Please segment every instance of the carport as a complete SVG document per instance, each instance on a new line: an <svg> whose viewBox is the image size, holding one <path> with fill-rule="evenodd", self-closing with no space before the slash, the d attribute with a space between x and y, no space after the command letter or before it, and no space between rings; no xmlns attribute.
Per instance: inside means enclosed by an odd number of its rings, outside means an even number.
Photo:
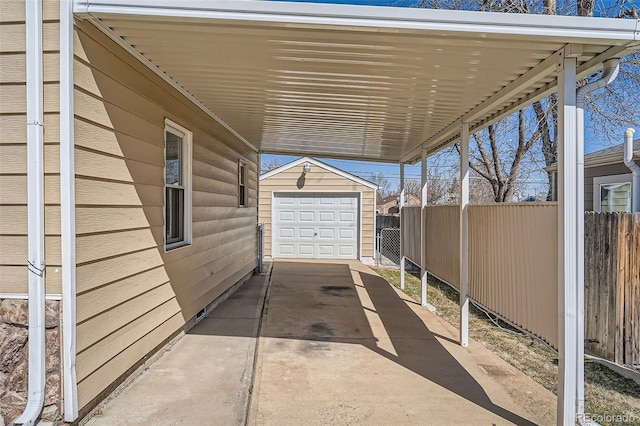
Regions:
<svg viewBox="0 0 640 426"><path fill-rule="evenodd" d="M427 156L457 141L462 141L463 165L468 154L468 135L553 91L559 91L558 146L559 207L558 330L560 379L558 397L558 424L575 424L576 414L582 412L581 252L582 230L582 112L576 98L576 80L601 68L604 62L623 56L639 47L638 22L631 20L520 15L395 8L260 1L188 0L177 3L167 0L114 0L66 1L68 15L61 17L63 39L61 55L71 66L61 68L61 91L65 97L72 91L73 37L72 16L88 20L258 152L393 162L403 164L422 160L424 206ZM468 195L468 167L462 167L461 251L461 277L465 277L467 245L465 234ZM466 325L468 303L462 278L460 345L467 346ZM73 371L65 370L65 404L73 404ZM61 142L62 153L73 160L73 138ZM60 113L73 125L72 101ZM74 205L72 195L62 205ZM74 358L73 348L64 356Z"/></svg>

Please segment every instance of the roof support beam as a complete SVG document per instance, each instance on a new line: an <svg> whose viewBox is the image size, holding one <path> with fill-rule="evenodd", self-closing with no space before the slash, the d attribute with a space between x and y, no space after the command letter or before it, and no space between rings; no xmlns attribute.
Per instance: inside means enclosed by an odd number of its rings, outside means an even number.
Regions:
<svg viewBox="0 0 640 426"><path fill-rule="evenodd" d="M421 305L427 307L427 299L428 271L427 268L427 249L426 244L427 240L426 229L426 209L428 193L427 188L427 165L428 153L426 148L423 148L421 152L421 217L420 224L421 258L420 262L421 268Z"/></svg>
<svg viewBox="0 0 640 426"><path fill-rule="evenodd" d="M460 345L463 347L468 347L469 333L469 230L468 213L470 193L469 141L469 124L463 121L461 126L460 153L460 278L459 287L460 321Z"/></svg>
<svg viewBox="0 0 640 426"><path fill-rule="evenodd" d="M559 256L558 269L558 327L559 371L557 419L558 425L572 425L576 423L577 374L577 350L578 335L577 289L578 281L577 270L578 260L577 256L578 236L576 218L579 213L576 201L578 151L577 142L576 109L576 65L577 61L575 57L565 57L558 78L558 186L559 193L558 210L558 252Z"/></svg>
<svg viewBox="0 0 640 426"><path fill-rule="evenodd" d="M406 261L404 253L403 222L404 215L402 211L404 207L405 201L405 163L401 162L399 163L400 175L400 197L399 202L400 224L400 287L403 291L405 288L405 261Z"/></svg>

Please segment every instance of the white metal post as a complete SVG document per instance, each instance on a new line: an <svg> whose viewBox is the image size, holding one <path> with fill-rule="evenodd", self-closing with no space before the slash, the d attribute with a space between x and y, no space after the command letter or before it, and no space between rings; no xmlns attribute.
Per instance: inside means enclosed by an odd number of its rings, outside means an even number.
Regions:
<svg viewBox="0 0 640 426"><path fill-rule="evenodd" d="M468 245L469 241L468 218L469 192L470 179L469 174L469 124L463 121L462 126L460 140L460 280L459 284L460 322L460 345L468 348L469 314L469 250Z"/></svg>
<svg viewBox="0 0 640 426"><path fill-rule="evenodd" d="M421 224L421 232L420 236L421 246L421 306L427 306L427 286L428 274L427 270L426 229L426 218L427 192L427 150L423 147L421 151L421 214L420 218Z"/></svg>
<svg viewBox="0 0 640 426"><path fill-rule="evenodd" d="M61 0L60 5L60 173L62 270L62 289L63 341L63 397L64 405L63 412L65 421L72 422L78 417L77 383L76 368L76 239L75 216L75 175L74 130L73 37L74 26L73 9L73 0Z"/></svg>
<svg viewBox="0 0 640 426"><path fill-rule="evenodd" d="M405 288L405 265L404 246L403 248L404 240L403 236L404 228L404 218L403 209L405 202L405 163L400 161L400 195L399 205L400 223L400 288L404 290Z"/></svg>
<svg viewBox="0 0 640 426"><path fill-rule="evenodd" d="M576 421L577 369L577 333L578 329L577 318L577 262L578 235L576 221L578 205L575 201L577 196L577 165L578 157L576 115L576 57L562 59L562 68L558 76L558 235L559 266L558 271L559 292L558 297L558 328L559 372L557 418L558 425L574 425Z"/></svg>

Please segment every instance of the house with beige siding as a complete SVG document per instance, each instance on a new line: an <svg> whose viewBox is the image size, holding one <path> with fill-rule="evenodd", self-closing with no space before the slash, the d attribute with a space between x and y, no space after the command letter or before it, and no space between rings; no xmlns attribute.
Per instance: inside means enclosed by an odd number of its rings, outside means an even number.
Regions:
<svg viewBox="0 0 640 426"><path fill-rule="evenodd" d="M193 325L216 299L244 281L258 264L257 211L276 219L266 245L270 256L342 256L366 261L373 256L374 187L309 159L262 179L272 196L258 197L259 153L397 163L403 178L405 164L422 163L421 174L426 182L428 156L459 141L461 147L460 214L452 217L460 232L460 345L468 345L469 280L468 135L552 93L559 92L558 138L564 199L558 202L558 311L556 316L559 353L558 424L575 424L583 382L575 373L581 369L583 338L578 334L580 245L575 228L584 215L575 208L578 148L584 131L576 100L576 82L602 70L604 81L615 75L619 59L640 49L636 20L533 15L250 0L1 0L0 5L0 334L2 358L0 409L3 420L32 425L39 417L75 423L162 347ZM423 288L426 296L427 222L417 217ZM326 245L284 241L296 231L319 238L322 231L334 243ZM324 217L341 217L348 226L303 229L303 219L316 224ZM510 285L489 290L501 296L519 294ZM512 311L486 306L512 321ZM532 304L532 314L545 313Z"/></svg>
<svg viewBox="0 0 640 426"><path fill-rule="evenodd" d="M309 157L303 157L260 176L259 203L259 222L264 224L264 250L266 258L359 259L366 263L373 263L375 240L375 199L377 191L377 185L351 174Z"/></svg>
<svg viewBox="0 0 640 426"><path fill-rule="evenodd" d="M0 99L0 311L7 344L2 346L3 355L15 350L18 355L2 376L0 405L5 423L14 420L25 406L26 388L26 314L30 279L40 279L46 290L47 320L46 347L47 358L45 405L53 419L71 411L70 419L85 414L156 350L191 326L212 301L252 274L257 264L257 151L225 125L86 20L70 24L73 40L73 81L60 82L60 3L53 1L43 2L42 49L43 77L41 83L30 83L27 53L27 17L31 1L3 0L0 6ZM43 163L41 212L30 212L31 181L29 162L39 154L30 152L28 120L39 122ZM37 264L28 251L28 229L32 220L41 222L45 257ZM43 91L41 118L30 117L27 85L38 84ZM64 408L61 403L74 397L60 379L73 367L61 358L74 361L77 405ZM67 289L74 291L75 318L66 312L61 301ZM70 95L75 107L69 123L61 112L61 99ZM74 241L61 241L61 226L75 226ZM74 130L72 145L61 146L61 128ZM62 287L64 273L72 273L75 289ZM72 320L71 331L62 333L61 321ZM72 163L61 166L61 158L71 154ZM63 205L74 190L75 203ZM75 259L68 258L74 245Z"/></svg>

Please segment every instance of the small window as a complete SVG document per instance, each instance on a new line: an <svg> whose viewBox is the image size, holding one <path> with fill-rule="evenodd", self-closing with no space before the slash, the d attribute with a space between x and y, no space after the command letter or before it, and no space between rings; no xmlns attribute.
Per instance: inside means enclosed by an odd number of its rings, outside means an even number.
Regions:
<svg viewBox="0 0 640 426"><path fill-rule="evenodd" d="M600 194L601 212L631 212L631 182L626 183L610 184L600 184Z"/></svg>
<svg viewBox="0 0 640 426"><path fill-rule="evenodd" d="M630 173L625 175L618 175L594 177L594 210L602 212L631 212L632 176Z"/></svg>
<svg viewBox="0 0 640 426"><path fill-rule="evenodd" d="M191 244L191 171L192 133L178 125L165 119L165 182L164 219L165 251Z"/></svg>
<svg viewBox="0 0 640 426"><path fill-rule="evenodd" d="M247 176L247 167L245 163L239 161L238 172L238 201L239 207L247 207L248 203Z"/></svg>

